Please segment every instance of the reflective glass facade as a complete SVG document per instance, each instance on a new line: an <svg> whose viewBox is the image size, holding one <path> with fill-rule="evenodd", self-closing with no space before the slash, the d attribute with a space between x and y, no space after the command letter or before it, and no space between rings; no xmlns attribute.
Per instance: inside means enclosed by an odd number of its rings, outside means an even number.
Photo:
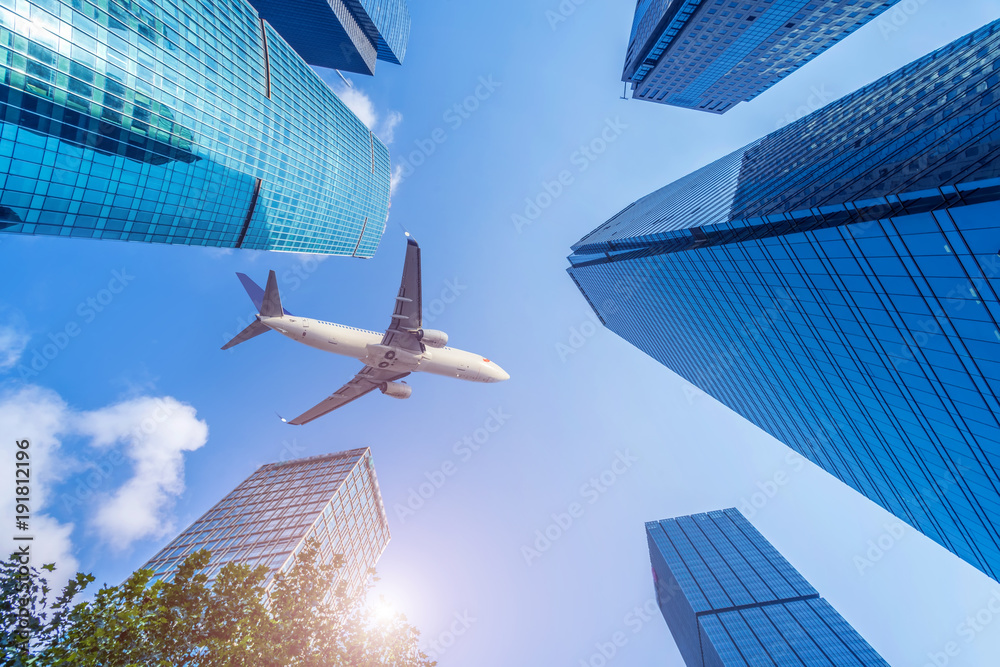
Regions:
<svg viewBox="0 0 1000 667"><path fill-rule="evenodd" d="M314 539L320 544L320 562L332 564L337 554L344 556L335 586L348 591L356 591L367 582L370 568L375 566L390 538L385 512L369 448L365 448L262 466L221 501L166 546L142 567L153 569L155 577L169 580L175 567L193 552L206 548L212 553L207 573L212 580L226 563L235 562L266 566L269 570L264 588L272 587L276 572L286 572L307 540Z"/></svg>
<svg viewBox="0 0 1000 667"><path fill-rule="evenodd" d="M311 65L371 75L375 73L376 59L402 65L405 54L410 28L410 17L406 0L250 0L262 17L272 24L302 58Z"/></svg>
<svg viewBox="0 0 1000 667"><path fill-rule="evenodd" d="M770 665L807 667L888 667L888 663L838 614L735 508L645 523L657 602L688 667L761 667Z"/></svg>
<svg viewBox="0 0 1000 667"><path fill-rule="evenodd" d="M367 256L373 255L384 229L389 199L389 156L386 148L247 2L215 0L0 0L0 230L18 233Z"/></svg>
<svg viewBox="0 0 1000 667"><path fill-rule="evenodd" d="M1000 576L1000 245L1000 23L994 23L630 205L575 245L569 272L602 321L618 334L832 474L994 578Z"/></svg>
<svg viewBox="0 0 1000 667"><path fill-rule="evenodd" d="M757 0L750 2L733 2L729 0L638 0L623 73L623 81L630 82L634 98L722 114L739 102L750 100L895 4L898 0Z"/></svg>

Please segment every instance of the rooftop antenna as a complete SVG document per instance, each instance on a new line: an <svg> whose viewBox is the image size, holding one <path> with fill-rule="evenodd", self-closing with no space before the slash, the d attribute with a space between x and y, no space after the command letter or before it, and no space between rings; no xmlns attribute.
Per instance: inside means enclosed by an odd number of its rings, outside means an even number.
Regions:
<svg viewBox="0 0 1000 667"><path fill-rule="evenodd" d="M408 229L397 219L396 218L396 222L399 227L403 232L405 237L411 237L411 235Z"/></svg>
<svg viewBox="0 0 1000 667"><path fill-rule="evenodd" d="M340 77L349 88L353 88L353 85L351 81L345 77L339 69L338 69L336 70L335 70Z"/></svg>
<svg viewBox="0 0 1000 667"><path fill-rule="evenodd" d="M623 94L620 99L625 100L627 100L627 83L626 81L623 85Z"/></svg>

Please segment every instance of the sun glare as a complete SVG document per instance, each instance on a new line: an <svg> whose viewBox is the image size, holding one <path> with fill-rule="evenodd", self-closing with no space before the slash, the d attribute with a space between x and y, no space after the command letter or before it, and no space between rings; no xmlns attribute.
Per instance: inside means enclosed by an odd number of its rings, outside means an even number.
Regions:
<svg viewBox="0 0 1000 667"><path fill-rule="evenodd" d="M384 623L391 621L395 616L397 612L393 604L385 599L385 598L381 596L373 605L374 616L379 622Z"/></svg>

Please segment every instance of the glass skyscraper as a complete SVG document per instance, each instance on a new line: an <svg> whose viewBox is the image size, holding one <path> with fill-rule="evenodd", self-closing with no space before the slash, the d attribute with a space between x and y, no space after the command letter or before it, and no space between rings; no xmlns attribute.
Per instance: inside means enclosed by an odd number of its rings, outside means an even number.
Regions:
<svg viewBox="0 0 1000 667"><path fill-rule="evenodd" d="M406 0L250 0L263 18L273 25L299 55L311 65L371 75L375 73L376 59L402 65L405 54L410 28L410 17Z"/></svg>
<svg viewBox="0 0 1000 667"><path fill-rule="evenodd" d="M154 570L154 578L169 580L177 566L190 554L201 549L207 549L212 553L207 573L212 580L229 561L269 568L264 589L270 590L278 572L286 572L307 540L315 539L320 544L320 562L331 565L339 554L344 557L335 586L348 592L357 591L367 582L370 568L374 567L391 538L370 451L363 448L336 453L264 465L172 541L142 567Z"/></svg>
<svg viewBox="0 0 1000 667"><path fill-rule="evenodd" d="M659 521L645 523L657 603L688 667L759 667L766 665L825 667L889 667L887 663L735 508Z"/></svg>
<svg viewBox="0 0 1000 667"><path fill-rule="evenodd" d="M638 0L627 52L622 80L632 84L633 98L722 114L741 101L749 101L895 4L899 0L754 0L750 2L732 2L728 0Z"/></svg>
<svg viewBox="0 0 1000 667"><path fill-rule="evenodd" d="M1000 206L1000 24L995 22L631 204L574 245L569 272L604 325L824 469L992 577L1000 575Z"/></svg>
<svg viewBox="0 0 1000 667"><path fill-rule="evenodd" d="M368 257L374 254L386 222L389 196L389 156L386 148L245 0L0 0L0 230L17 233L321 253Z"/></svg>

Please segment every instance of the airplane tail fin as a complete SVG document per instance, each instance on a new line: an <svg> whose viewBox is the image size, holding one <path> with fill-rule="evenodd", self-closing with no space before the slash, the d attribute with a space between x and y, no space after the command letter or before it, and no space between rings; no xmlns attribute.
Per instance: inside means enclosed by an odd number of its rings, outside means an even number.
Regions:
<svg viewBox="0 0 1000 667"><path fill-rule="evenodd" d="M260 317L279 317L292 314L282 307L278 290L275 272L271 269L266 286L263 290L251 279L243 273L236 273L259 313ZM222 350L226 350L270 330L268 326L262 323L258 318L222 347Z"/></svg>
<svg viewBox="0 0 1000 667"><path fill-rule="evenodd" d="M266 317L281 317L284 312L281 303L277 285L275 272L272 269L269 274L265 289L262 298L262 302L259 309L260 315Z"/></svg>
<svg viewBox="0 0 1000 667"><path fill-rule="evenodd" d="M237 273L238 277L259 313L264 316L271 316L292 315L288 311L281 307L280 298L277 287L275 274L272 269L269 274L266 290L257 285L254 281L245 274ZM269 312L264 312L266 306Z"/></svg>
<svg viewBox="0 0 1000 667"><path fill-rule="evenodd" d="M271 329L257 319L220 349L226 350L259 335L271 330Z"/></svg>

